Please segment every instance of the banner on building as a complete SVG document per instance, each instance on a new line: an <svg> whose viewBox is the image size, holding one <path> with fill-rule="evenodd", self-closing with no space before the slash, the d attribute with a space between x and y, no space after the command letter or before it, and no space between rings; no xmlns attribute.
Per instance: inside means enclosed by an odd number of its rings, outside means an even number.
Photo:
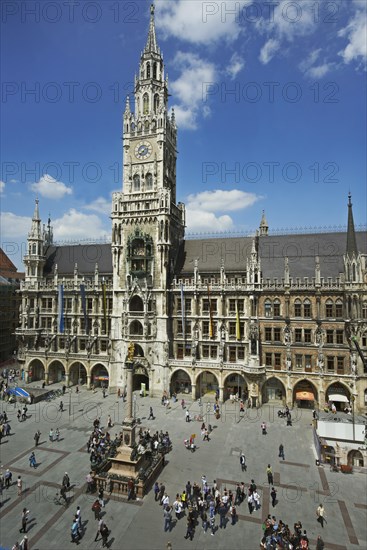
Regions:
<svg viewBox="0 0 367 550"><path fill-rule="evenodd" d="M58 332L60 333L64 333L64 315L63 311L64 301L64 289L63 284L59 285L58 294Z"/></svg>

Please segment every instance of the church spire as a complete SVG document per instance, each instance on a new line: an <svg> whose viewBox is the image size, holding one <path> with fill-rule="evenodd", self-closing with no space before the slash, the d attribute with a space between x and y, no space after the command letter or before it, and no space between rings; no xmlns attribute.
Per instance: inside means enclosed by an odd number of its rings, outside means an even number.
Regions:
<svg viewBox="0 0 367 550"><path fill-rule="evenodd" d="M260 224L260 236L263 236L268 235L268 231L269 227L265 216L265 211L263 210L262 212L262 216Z"/></svg>
<svg viewBox="0 0 367 550"><path fill-rule="evenodd" d="M41 220L39 212L39 202L38 197L35 201L35 207L34 212L32 218L32 224L30 234L29 236L34 239L40 239L42 238L41 227Z"/></svg>
<svg viewBox="0 0 367 550"><path fill-rule="evenodd" d="M157 45L155 29L155 22L154 18L155 8L154 4L151 4L150 11L151 14L150 21L148 36L147 41L145 48L145 53L152 53L152 52L157 54L159 53L159 49Z"/></svg>
<svg viewBox="0 0 367 550"><path fill-rule="evenodd" d="M351 194L349 191L348 198L348 217L347 236L346 255L350 258L358 256L358 251L357 247L355 231L353 215L351 198Z"/></svg>

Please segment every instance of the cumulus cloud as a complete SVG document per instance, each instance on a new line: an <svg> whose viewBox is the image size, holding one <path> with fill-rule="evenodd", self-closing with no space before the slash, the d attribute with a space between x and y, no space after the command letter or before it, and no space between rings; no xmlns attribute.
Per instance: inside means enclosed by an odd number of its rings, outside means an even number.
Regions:
<svg viewBox="0 0 367 550"><path fill-rule="evenodd" d="M231 230L234 226L232 218L230 216L226 215L217 216L212 212L203 211L198 209L194 209L188 205L186 212L186 220L188 232L221 232Z"/></svg>
<svg viewBox="0 0 367 550"><path fill-rule="evenodd" d="M62 182L58 181L54 178L48 174L44 174L39 181L34 183L30 185L31 190L43 197L51 199L58 199L62 198L66 195L72 194L72 188L67 186Z"/></svg>
<svg viewBox="0 0 367 550"><path fill-rule="evenodd" d="M83 208L87 210L93 211L104 214L109 215L110 215L111 211L111 206L112 202L111 199L107 199L103 197L99 197L93 201L89 204L84 206Z"/></svg>
<svg viewBox="0 0 367 550"><path fill-rule="evenodd" d="M316 65L315 64L319 59L321 51L320 47L319 49L313 50L299 65L300 70L307 76L311 78L321 78L333 69L336 63L330 62L323 62Z"/></svg>
<svg viewBox="0 0 367 550"><path fill-rule="evenodd" d="M177 125L182 128L193 129L197 128L197 120L199 116L207 117L210 113L208 106L204 104L204 94L207 86L215 82L216 76L216 70L214 64L206 61L195 54L179 51L174 58L174 66L182 72L176 80L171 83L171 88L173 95L180 101L174 106L176 117Z"/></svg>
<svg viewBox="0 0 367 550"><path fill-rule="evenodd" d="M105 228L101 219L96 214L85 214L72 208L60 218L54 220L52 224L54 229L54 234L55 240L62 240L90 238L103 238L110 235L110 230Z"/></svg>
<svg viewBox="0 0 367 550"><path fill-rule="evenodd" d="M0 181L0 194L4 192L5 188L5 183L4 181Z"/></svg>
<svg viewBox="0 0 367 550"><path fill-rule="evenodd" d="M19 216L11 212L2 212L1 217L1 231L2 239L7 238L26 238L31 228L31 217Z"/></svg>
<svg viewBox="0 0 367 550"><path fill-rule="evenodd" d="M253 3L253 0L249 0L218 2L203 2L195 0L164 0L156 3L156 26L165 38L174 37L191 43L207 45L215 43L222 40L233 41L237 38L241 31L240 21L241 19L241 11L244 7Z"/></svg>
<svg viewBox="0 0 367 550"><path fill-rule="evenodd" d="M343 59L346 64L348 64L353 61L361 61L365 63L367 58L367 20L366 16L367 14L366 5L358 2L356 11L346 27L340 30L338 34L339 37L347 37L349 42L345 48L338 53Z"/></svg>
<svg viewBox="0 0 367 550"><path fill-rule="evenodd" d="M231 190L219 190L205 191L195 194L188 195L188 208L194 208L200 210L211 212L222 212L235 211L243 209L253 205L259 198L256 194L250 193L235 189Z"/></svg>
<svg viewBox="0 0 367 550"><path fill-rule="evenodd" d="M229 64L226 70L226 72L233 80L237 75L237 74L241 72L245 66L245 62L241 56L235 52L232 56L230 60Z"/></svg>

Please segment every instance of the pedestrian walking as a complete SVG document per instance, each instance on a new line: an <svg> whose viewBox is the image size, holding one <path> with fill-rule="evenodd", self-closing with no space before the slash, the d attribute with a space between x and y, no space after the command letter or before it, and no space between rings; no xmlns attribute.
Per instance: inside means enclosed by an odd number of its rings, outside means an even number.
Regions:
<svg viewBox="0 0 367 550"><path fill-rule="evenodd" d="M29 463L30 467L36 468L37 466L37 464L35 454L36 453L32 452L29 458Z"/></svg>
<svg viewBox="0 0 367 550"><path fill-rule="evenodd" d="M233 503L230 507L231 523L231 525L235 525L237 518L237 513L236 508L234 504Z"/></svg>
<svg viewBox="0 0 367 550"><path fill-rule="evenodd" d="M265 435L267 434L267 426L265 422L262 422L261 426L262 434Z"/></svg>
<svg viewBox="0 0 367 550"><path fill-rule="evenodd" d="M52 442L54 441L54 433L52 427L49 432L49 441Z"/></svg>
<svg viewBox="0 0 367 550"><path fill-rule="evenodd" d="M221 501L219 506L217 510L220 518L220 522L219 527L225 529L226 527L226 517L227 509L224 503Z"/></svg>
<svg viewBox="0 0 367 550"><path fill-rule="evenodd" d="M28 515L30 512L27 508L23 508L22 514L21 517L21 529L18 531L26 533L27 529Z"/></svg>
<svg viewBox="0 0 367 550"><path fill-rule="evenodd" d="M193 540L194 532L194 519L191 513L190 512L187 518L187 529L186 534L184 538L186 539L190 538L191 542Z"/></svg>
<svg viewBox="0 0 367 550"><path fill-rule="evenodd" d="M186 422L190 422L190 414L188 410L186 410L185 417Z"/></svg>
<svg viewBox="0 0 367 550"><path fill-rule="evenodd" d="M215 517L213 513L213 516L210 517L210 522L211 536L214 536L215 534L216 527L215 524Z"/></svg>
<svg viewBox="0 0 367 550"><path fill-rule="evenodd" d="M282 443L279 446L279 458L283 458L281 459L285 460L284 449L284 447Z"/></svg>
<svg viewBox="0 0 367 550"><path fill-rule="evenodd" d="M148 420L152 419L153 421L154 419L153 409L150 405L150 412L148 418Z"/></svg>
<svg viewBox="0 0 367 550"><path fill-rule="evenodd" d="M160 491L158 482L155 482L154 487L154 489L155 501L158 501L159 497L159 491Z"/></svg>
<svg viewBox="0 0 367 550"><path fill-rule="evenodd" d="M164 508L164 531L166 532L171 530L171 526L172 516L171 508L169 505Z"/></svg>
<svg viewBox="0 0 367 550"><path fill-rule="evenodd" d="M254 499L252 494L249 494L247 498L249 513L252 514L254 506Z"/></svg>
<svg viewBox="0 0 367 550"><path fill-rule="evenodd" d="M64 486L66 490L69 490L70 488L70 480L69 476L67 472L65 472L65 473L62 480L62 486Z"/></svg>
<svg viewBox="0 0 367 550"><path fill-rule="evenodd" d="M34 436L35 446L36 448L39 445L40 435L41 437L41 433L38 429Z"/></svg>
<svg viewBox="0 0 367 550"><path fill-rule="evenodd" d="M59 407L59 411L62 412L64 411L63 402L64 401L60 401Z"/></svg>
<svg viewBox="0 0 367 550"><path fill-rule="evenodd" d="M7 469L4 475L5 485L5 487L7 490L10 486L12 479L12 471L11 473L10 469Z"/></svg>
<svg viewBox="0 0 367 550"><path fill-rule="evenodd" d="M78 524L78 528L81 530L82 530L82 524L81 515L81 511L80 506L77 506L77 508L75 516L77 520Z"/></svg>
<svg viewBox="0 0 367 550"><path fill-rule="evenodd" d="M78 546L80 536L78 522L75 516L71 529L71 542L73 543L75 542Z"/></svg>
<svg viewBox="0 0 367 550"><path fill-rule="evenodd" d="M17 416L18 421L21 422L22 420L22 414L20 409L18 409Z"/></svg>
<svg viewBox="0 0 367 550"><path fill-rule="evenodd" d="M20 547L19 545L20 550L29 550L29 548L28 537L25 535L20 543Z"/></svg>
<svg viewBox="0 0 367 550"><path fill-rule="evenodd" d="M93 513L94 511L95 518L96 520L100 520L100 518L101 506L99 501L98 499L93 503L92 508ZM98 533L97 534L98 536Z"/></svg>
<svg viewBox="0 0 367 550"><path fill-rule="evenodd" d="M108 415L108 419L107 424L108 428L112 428L113 426L112 420L110 415Z"/></svg>
<svg viewBox="0 0 367 550"><path fill-rule="evenodd" d="M259 493L255 490L252 495L254 503L255 503L255 510L259 510L260 508L260 497Z"/></svg>
<svg viewBox="0 0 367 550"><path fill-rule="evenodd" d="M55 432L55 434L54 439L59 442L60 440L60 431L58 427Z"/></svg>
<svg viewBox="0 0 367 550"><path fill-rule="evenodd" d="M206 510L204 509L201 516L202 522L202 527L204 531L204 535L207 531L208 525L208 518Z"/></svg>
<svg viewBox="0 0 367 550"><path fill-rule="evenodd" d="M107 545L109 533L109 530L106 524L104 523L100 531L102 539L102 547L108 546Z"/></svg>
<svg viewBox="0 0 367 550"><path fill-rule="evenodd" d="M322 504L321 503L318 507L316 512L317 516L317 520L321 525L322 529L324 526L324 522L327 523L326 521L325 510Z"/></svg>
<svg viewBox="0 0 367 550"><path fill-rule="evenodd" d="M272 506L275 507L276 503L277 492L273 486L271 492Z"/></svg>
<svg viewBox="0 0 367 550"><path fill-rule="evenodd" d="M20 496L22 492L22 484L23 484L21 476L19 475L17 479L17 492L18 496Z"/></svg>
<svg viewBox="0 0 367 550"><path fill-rule="evenodd" d="M98 529L95 538L95 542L97 542L102 529L104 524L105 524L104 520L98 518ZM98 502L97 500L96 502Z"/></svg>
<svg viewBox="0 0 367 550"><path fill-rule="evenodd" d="M316 550L324 550L325 546L325 544L321 536L319 534L317 539L316 546Z"/></svg>
<svg viewBox="0 0 367 550"><path fill-rule="evenodd" d="M274 484L273 477L272 469L270 464L268 464L268 466L266 470L268 480L268 484L271 485L273 485Z"/></svg>
<svg viewBox="0 0 367 550"><path fill-rule="evenodd" d="M99 488L99 491L98 493L99 501L102 509L105 505L104 500L104 490L102 486L102 484Z"/></svg>
<svg viewBox="0 0 367 550"><path fill-rule="evenodd" d="M93 488L93 484L94 482L92 474L92 472L91 472L86 476L87 486L86 493L88 493L92 492Z"/></svg>
<svg viewBox="0 0 367 550"><path fill-rule="evenodd" d="M245 456L243 452L241 452L240 457L240 463L241 469L242 471L246 471L246 460Z"/></svg>

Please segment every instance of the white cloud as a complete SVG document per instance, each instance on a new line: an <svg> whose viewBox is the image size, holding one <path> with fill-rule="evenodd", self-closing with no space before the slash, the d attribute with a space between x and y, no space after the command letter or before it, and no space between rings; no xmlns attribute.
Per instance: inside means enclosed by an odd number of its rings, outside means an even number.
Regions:
<svg viewBox="0 0 367 550"><path fill-rule="evenodd" d="M1 231L2 239L7 238L21 238L25 239L30 231L32 222L30 217L25 217L16 215L11 212L2 212L1 217Z"/></svg>
<svg viewBox="0 0 367 550"><path fill-rule="evenodd" d="M215 83L216 75L216 70L213 64L202 59L196 54L179 51L176 55L173 62L176 68L181 71L181 75L171 83L171 89L174 96L178 98L179 103L174 106L177 125L182 128L193 129L197 128L197 120L200 115L205 117L209 115L210 111L204 103L204 96L208 86Z"/></svg>
<svg viewBox="0 0 367 550"><path fill-rule="evenodd" d="M321 52L321 48L320 48L310 52L310 53L299 65L300 70L303 72L307 72L310 67L316 62L319 57Z"/></svg>
<svg viewBox="0 0 367 550"><path fill-rule="evenodd" d="M1 181L0 182L0 194L4 192L5 188L5 182Z"/></svg>
<svg viewBox="0 0 367 550"><path fill-rule="evenodd" d="M354 60L366 61L367 57L367 24L366 13L367 15L366 7L363 3L359 3L356 11L346 27L339 31L338 36L343 37L347 36L349 43L339 54L343 59L346 64L347 64Z"/></svg>
<svg viewBox="0 0 367 550"><path fill-rule="evenodd" d="M243 209L253 205L260 197L254 194L235 189L227 191L218 189L213 191L205 191L195 194L188 195L188 202L187 209L200 210L208 212L216 212L235 211Z"/></svg>
<svg viewBox="0 0 367 550"><path fill-rule="evenodd" d="M240 23L243 8L253 3L253 0L230 1L216 2L203 2L196 0L164 0L156 3L156 26L163 34L165 38L169 37L173 37L193 43L198 44L211 44L222 40L233 41L237 38L241 31Z"/></svg>
<svg viewBox="0 0 367 550"><path fill-rule="evenodd" d="M90 238L102 238L110 235L110 231L104 228L102 220L96 214L85 214L72 208L60 218L54 220L52 223L54 230L54 236L55 240L62 240Z"/></svg>
<svg viewBox="0 0 367 550"><path fill-rule="evenodd" d="M280 42L278 40L274 39L269 39L264 45L261 50L260 53L259 57L260 61L264 64L266 64L274 57L275 53L279 50L280 46Z"/></svg>
<svg viewBox="0 0 367 550"><path fill-rule="evenodd" d="M197 209L193 209L188 206L186 210L186 219L188 232L218 232L227 231L233 228L233 221L231 217L227 215L216 216L213 212L204 211Z"/></svg>
<svg viewBox="0 0 367 550"><path fill-rule="evenodd" d="M58 199L62 198L66 195L72 194L72 188L67 186L62 182L58 181L48 174L44 174L38 182L31 184L31 190L35 192L43 197L51 199Z"/></svg>
<svg viewBox="0 0 367 550"><path fill-rule="evenodd" d="M227 74L233 79L236 77L238 73L242 71L245 65L245 62L241 56L235 52L232 56L230 60L229 65L226 70Z"/></svg>
<svg viewBox="0 0 367 550"><path fill-rule="evenodd" d="M109 215L111 214L112 203L111 199L107 199L103 197L99 197L89 204L84 206L84 209L93 211L104 214Z"/></svg>
<svg viewBox="0 0 367 550"><path fill-rule="evenodd" d="M324 64L317 66L312 67L307 71L307 75L308 75L313 78L321 78L331 71L335 64L333 63L324 63Z"/></svg>

